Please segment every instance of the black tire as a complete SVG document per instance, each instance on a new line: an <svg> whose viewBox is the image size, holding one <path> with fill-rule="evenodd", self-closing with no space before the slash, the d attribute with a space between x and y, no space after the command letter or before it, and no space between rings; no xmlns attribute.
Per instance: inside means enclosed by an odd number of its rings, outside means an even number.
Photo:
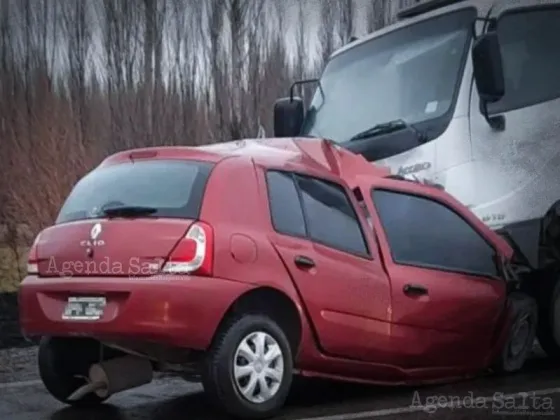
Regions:
<svg viewBox="0 0 560 420"><path fill-rule="evenodd" d="M538 309L536 301L528 295L515 292L508 297L512 310L512 322L509 333L503 348L494 366L494 370L500 373L509 374L519 371L523 366L531 353L536 335L538 323Z"/></svg>
<svg viewBox="0 0 560 420"><path fill-rule="evenodd" d="M539 312L539 324L537 332L537 337L540 345L549 358L556 362L560 362L560 319L555 318L555 312L559 310L556 306L560 304L560 281L558 281L558 273L550 273L548 277L540 288L538 296Z"/></svg>
<svg viewBox="0 0 560 420"><path fill-rule="evenodd" d="M40 341L38 355L38 364L40 377L48 392L56 399L65 404L75 406L96 406L107 399L101 398L95 394L88 394L78 401L69 401L68 397L87 382L81 378L75 376L87 377L91 365L99 361L100 353L100 344L93 340L77 338L43 337Z"/></svg>
<svg viewBox="0 0 560 420"><path fill-rule="evenodd" d="M285 334L275 321L264 315L256 314L247 314L229 320L218 332L208 353L202 377L202 381L205 392L213 404L219 409L236 418L243 419L265 419L276 415L283 406L290 391L293 375L293 359L290 344ZM245 398L238 389L233 375L236 350L242 341L252 333L263 332L271 336L277 343L281 350L284 369L279 388L273 397L267 401L258 403L252 402Z"/></svg>

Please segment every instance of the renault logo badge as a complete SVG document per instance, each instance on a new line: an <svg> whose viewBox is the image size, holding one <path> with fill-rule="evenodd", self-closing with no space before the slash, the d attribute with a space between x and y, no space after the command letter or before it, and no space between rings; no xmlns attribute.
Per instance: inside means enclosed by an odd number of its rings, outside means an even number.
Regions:
<svg viewBox="0 0 560 420"><path fill-rule="evenodd" d="M105 245L105 241L101 239L98 239L102 231L102 226L100 223L96 223L92 228L89 235L91 239L84 240L80 242L81 246L89 248L97 247ZM88 253L89 256L89 250Z"/></svg>
<svg viewBox="0 0 560 420"><path fill-rule="evenodd" d="M91 240L94 241L98 238L101 233L102 229L102 227L100 223L96 223L92 228L90 234Z"/></svg>

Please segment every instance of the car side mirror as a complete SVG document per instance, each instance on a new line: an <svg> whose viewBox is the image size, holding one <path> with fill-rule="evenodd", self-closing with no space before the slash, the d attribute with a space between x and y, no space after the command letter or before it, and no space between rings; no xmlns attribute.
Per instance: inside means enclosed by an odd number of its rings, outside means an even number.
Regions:
<svg viewBox="0 0 560 420"><path fill-rule="evenodd" d="M505 83L500 45L497 32L493 31L480 36L475 42L472 51L473 71L475 81L480 98L486 103L491 103L496 102L504 96L505 92Z"/></svg>
<svg viewBox="0 0 560 420"><path fill-rule="evenodd" d="M274 133L275 137L294 137L299 136L304 119L304 103L302 98L298 97L286 97L277 100L274 105Z"/></svg>

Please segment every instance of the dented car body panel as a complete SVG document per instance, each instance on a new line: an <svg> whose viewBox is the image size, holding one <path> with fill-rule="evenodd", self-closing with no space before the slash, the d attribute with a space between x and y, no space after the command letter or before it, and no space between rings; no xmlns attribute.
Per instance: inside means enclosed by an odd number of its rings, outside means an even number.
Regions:
<svg viewBox="0 0 560 420"><path fill-rule="evenodd" d="M301 374L383 384L436 382L475 374L489 367L502 347L510 326L507 285L492 257L511 258L512 248L459 202L438 188L389 177L389 171L325 140L296 139L246 140L194 148L184 147L151 148L124 152L111 156L91 173L122 165L143 165L148 162L193 161L213 164L202 189L199 211L184 219L172 216L97 217L89 216L51 226L36 240L35 259L44 264L55 257L58 265L71 258L90 259L80 241L87 240L95 223L103 227L94 240L103 240L105 245L92 250L120 262L138 256L151 261L151 271L133 275L129 264L120 264L121 273L79 272L29 273L20 288L20 309L22 330L28 335L85 336L137 352L144 348L137 343L150 343L165 349L176 348L203 352L209 349L220 326L241 301L257 291L273 292L291 302L299 319L295 368ZM406 206L395 207L382 201L395 195L427 200L461 222L460 229L470 229L468 241L457 236L454 248L448 246L449 237L426 238L426 243L442 241L459 266L466 248L487 252L488 262L471 261L472 269L452 268L416 261L403 261L401 255L412 255L406 244L396 244L403 236L389 219L402 210L406 218ZM175 274L166 271L184 234L200 223L211 228L212 266L192 274ZM105 296L107 303L99 319L79 321L62 318L70 296ZM439 231L427 213L423 217L434 233ZM297 201L287 200L292 187ZM419 240L411 230L410 241ZM282 224L291 211L289 223ZM77 243L63 242L70 237ZM432 258L432 253L417 258Z"/></svg>

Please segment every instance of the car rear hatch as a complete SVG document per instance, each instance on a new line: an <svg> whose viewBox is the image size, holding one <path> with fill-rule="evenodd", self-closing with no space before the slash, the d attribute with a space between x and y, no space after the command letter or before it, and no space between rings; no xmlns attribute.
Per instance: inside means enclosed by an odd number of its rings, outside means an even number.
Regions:
<svg viewBox="0 0 560 420"><path fill-rule="evenodd" d="M159 272L163 264L185 236L188 230L199 217L204 191L214 163L189 160L148 159L150 160L128 161L100 167L89 173L75 185L63 206L54 225L46 229L39 235L33 250L39 276L46 277L57 276L82 276L138 277L149 276Z"/></svg>

